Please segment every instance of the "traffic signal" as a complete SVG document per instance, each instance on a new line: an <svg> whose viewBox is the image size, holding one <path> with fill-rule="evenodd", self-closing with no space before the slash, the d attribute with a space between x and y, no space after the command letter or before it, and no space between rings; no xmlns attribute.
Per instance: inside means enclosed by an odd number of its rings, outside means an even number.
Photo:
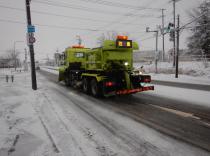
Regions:
<svg viewBox="0 0 210 156"><path fill-rule="evenodd" d="M169 23L168 25L168 29L171 29L169 28L174 27L174 24L173 23Z"/></svg>
<svg viewBox="0 0 210 156"><path fill-rule="evenodd" d="M174 28L174 24L173 23L169 23L167 28L167 32L171 32Z"/></svg>
<svg viewBox="0 0 210 156"><path fill-rule="evenodd" d="M171 31L170 32L170 39L168 40L173 41L174 41L175 37L175 31L173 30Z"/></svg>

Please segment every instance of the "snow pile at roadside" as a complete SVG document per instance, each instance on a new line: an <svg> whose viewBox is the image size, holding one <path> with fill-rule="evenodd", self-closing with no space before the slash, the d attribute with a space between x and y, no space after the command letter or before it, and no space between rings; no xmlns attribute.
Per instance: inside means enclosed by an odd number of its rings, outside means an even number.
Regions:
<svg viewBox="0 0 210 156"><path fill-rule="evenodd" d="M206 68L203 63L204 62L197 62L193 61L195 62L180 62L179 65L179 73L183 75L188 75L197 77L201 77L210 78L210 64L209 62ZM158 69L158 73L165 74L171 74L175 73L175 68L173 68L172 63L164 62L158 62L158 66L157 64ZM134 63L134 67L137 69L138 69L143 65L146 72L149 73L155 73L155 66L153 62L153 64L145 63Z"/></svg>
<svg viewBox="0 0 210 156"><path fill-rule="evenodd" d="M60 74L59 73L58 68L60 67L46 66L41 66L41 68L40 66L41 70L46 71L52 73L56 75Z"/></svg>
<svg viewBox="0 0 210 156"><path fill-rule="evenodd" d="M54 70L59 70L59 67L57 66L41 66L42 68Z"/></svg>
<svg viewBox="0 0 210 156"><path fill-rule="evenodd" d="M179 75L178 78L175 78L175 74L157 74L153 73L151 74L150 74L152 78L152 80L166 81L171 82L185 83L194 84L209 85L210 85L210 79L203 77L196 77L185 75Z"/></svg>

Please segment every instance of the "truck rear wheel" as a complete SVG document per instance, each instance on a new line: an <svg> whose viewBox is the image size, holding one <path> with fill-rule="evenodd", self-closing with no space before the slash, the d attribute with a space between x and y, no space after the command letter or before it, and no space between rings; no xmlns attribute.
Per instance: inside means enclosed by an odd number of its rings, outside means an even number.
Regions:
<svg viewBox="0 0 210 156"><path fill-rule="evenodd" d="M86 93L90 93L90 85L87 78L83 78L82 85L83 91Z"/></svg>
<svg viewBox="0 0 210 156"><path fill-rule="evenodd" d="M98 89L98 84L96 80L96 79L93 78L91 81L91 92L93 96L98 96L99 88Z"/></svg>
<svg viewBox="0 0 210 156"><path fill-rule="evenodd" d="M94 77L91 81L91 92L93 96L98 97L103 97L102 85L99 81L98 83L97 81Z"/></svg>

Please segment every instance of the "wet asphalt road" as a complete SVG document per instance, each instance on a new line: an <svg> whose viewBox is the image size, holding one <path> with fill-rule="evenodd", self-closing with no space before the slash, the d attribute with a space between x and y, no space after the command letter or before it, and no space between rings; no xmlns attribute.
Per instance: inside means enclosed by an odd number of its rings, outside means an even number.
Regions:
<svg viewBox="0 0 210 156"><path fill-rule="evenodd" d="M203 149L207 151L210 151L210 115L210 109L202 106L197 106L196 104L188 103L182 101L169 99L156 96L152 96L145 93L139 93L134 95L128 96L117 97L107 98L98 99L82 93L78 90L72 90L76 93L85 98L92 101L96 104L106 108L111 109L125 116L127 116L135 120L161 132L162 133L195 146ZM44 71L39 72L46 77L51 81L59 84L61 86L67 88L61 83L57 82L57 75L52 74Z"/></svg>

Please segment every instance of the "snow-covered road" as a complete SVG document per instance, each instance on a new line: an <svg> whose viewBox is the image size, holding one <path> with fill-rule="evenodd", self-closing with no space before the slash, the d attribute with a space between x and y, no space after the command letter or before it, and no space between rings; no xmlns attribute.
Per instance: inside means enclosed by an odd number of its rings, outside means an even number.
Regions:
<svg viewBox="0 0 210 156"><path fill-rule="evenodd" d="M43 155L48 156L59 155L66 156L73 155L77 156L81 155L94 156L124 156L122 155L139 156L143 155L150 156L162 156L169 155L173 156L182 155L186 156L209 155L206 151L187 143L175 139L149 127L139 121L125 115L121 110L126 109L128 113L132 113L130 108L135 107L129 100L108 99L96 99L73 89L66 88L65 86L52 82L45 76L37 74L38 86L38 91L32 91L30 81L30 73L23 73L15 75L15 83L0 81L0 121L1 125L0 134L0 156L8 155L21 156L41 156ZM144 111L147 106L142 105L141 109ZM135 99L135 96L130 99Z"/></svg>

